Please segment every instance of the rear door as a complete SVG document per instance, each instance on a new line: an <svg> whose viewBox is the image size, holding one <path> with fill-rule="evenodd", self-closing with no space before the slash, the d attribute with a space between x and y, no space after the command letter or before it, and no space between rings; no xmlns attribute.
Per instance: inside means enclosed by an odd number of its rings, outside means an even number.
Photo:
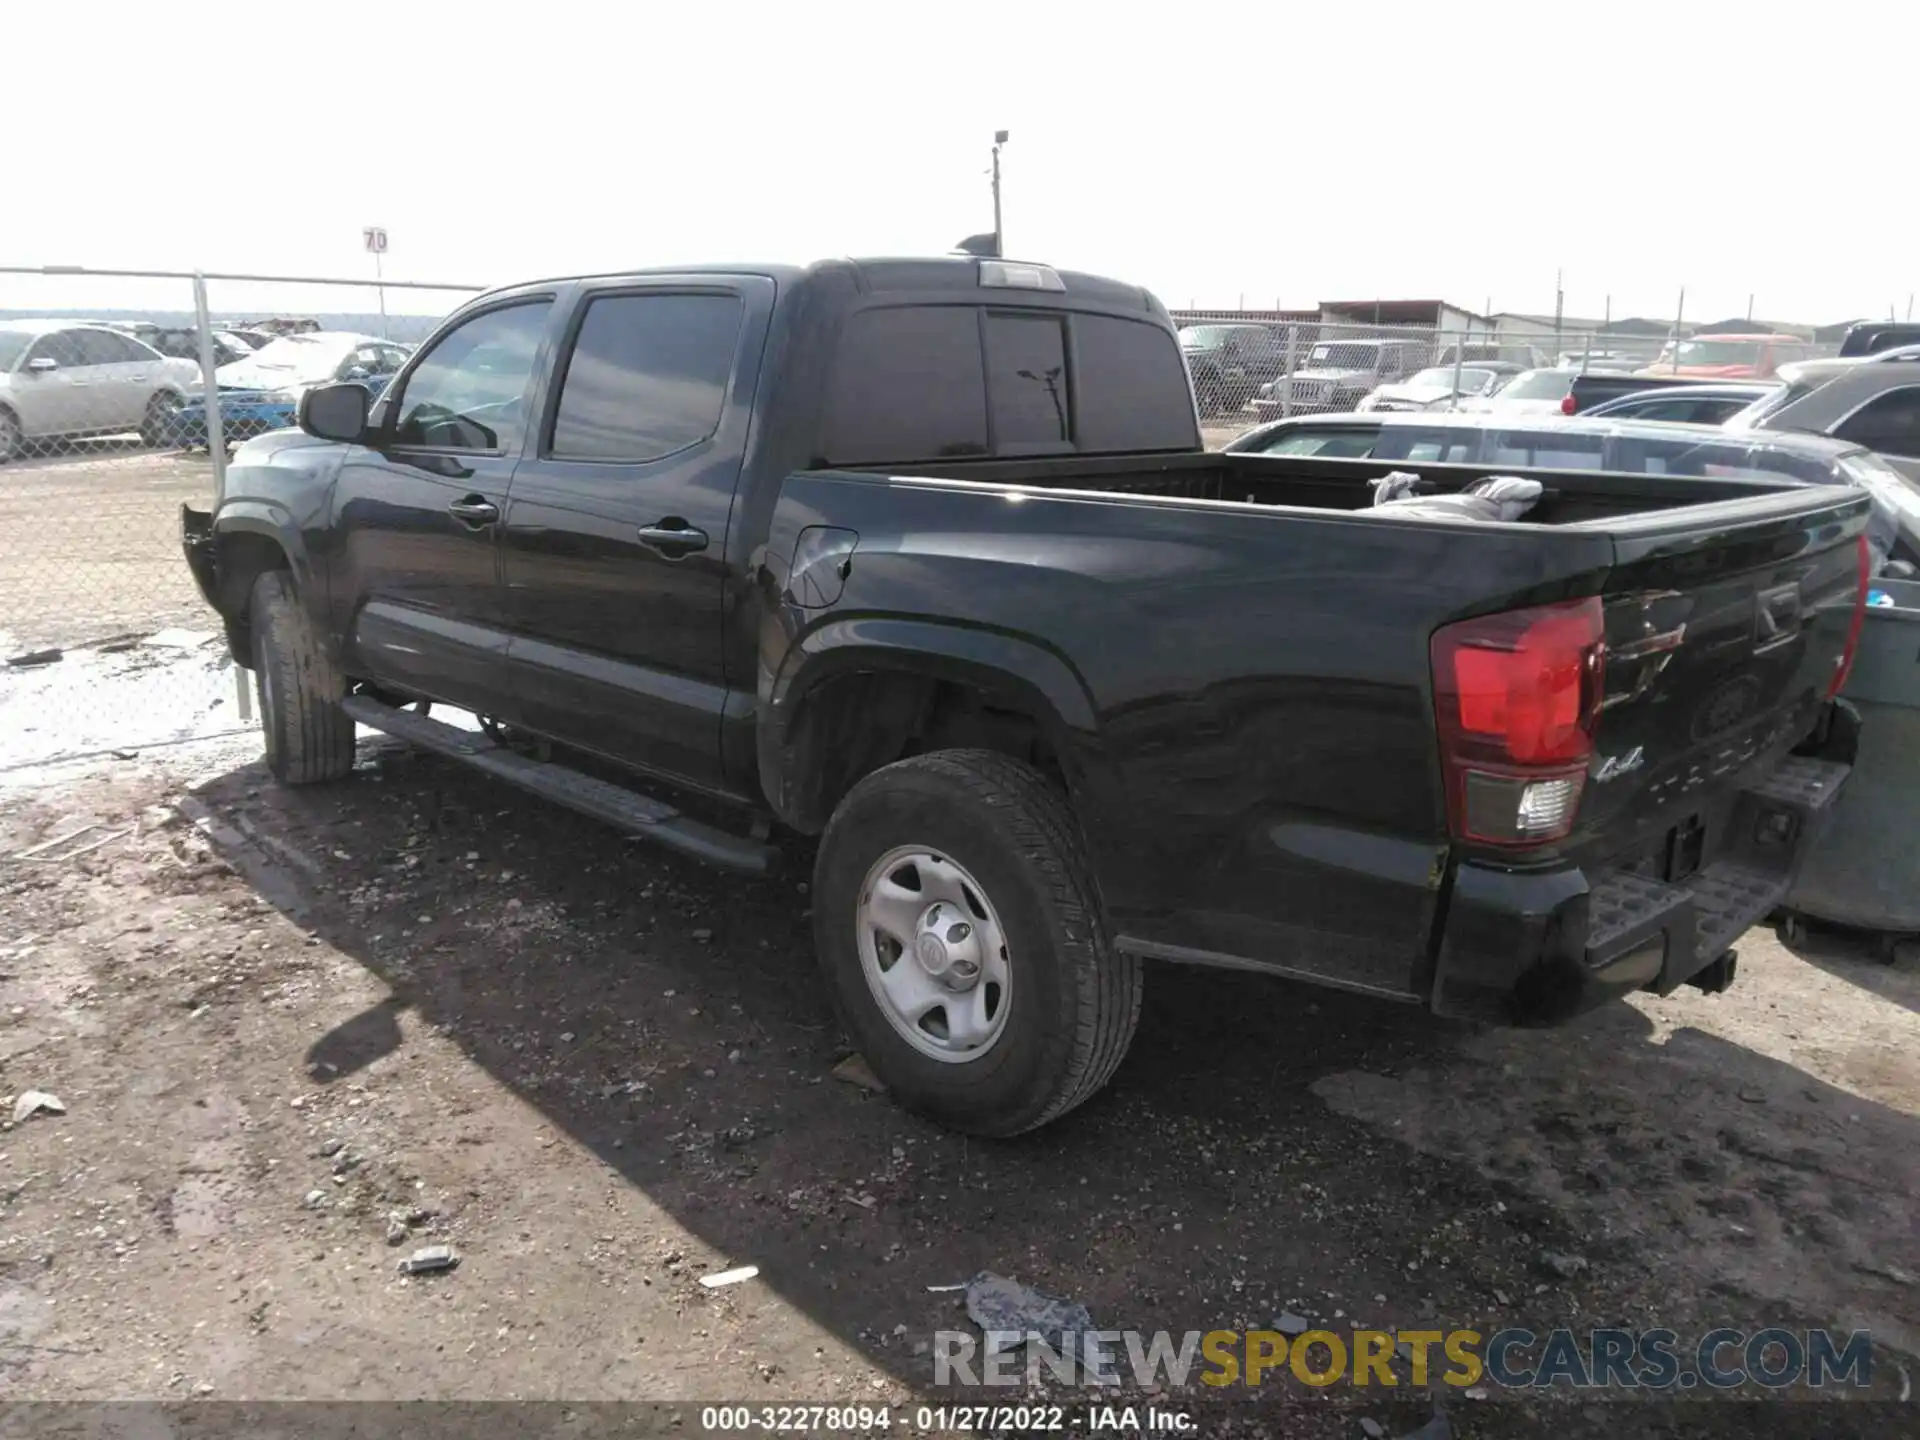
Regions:
<svg viewBox="0 0 1920 1440"><path fill-rule="evenodd" d="M746 442L760 349L774 300L774 282L764 277L689 276L582 288L572 305L544 401L542 432L516 474L503 534L503 573L514 632L509 659L515 697L527 725L560 740L681 781L723 790L720 731L730 704L751 702L753 678L724 674L723 620L731 584L744 570L728 553L729 519Z"/></svg>
<svg viewBox="0 0 1920 1440"><path fill-rule="evenodd" d="M139 428L145 417L145 407L158 382L163 363L161 357L149 347L126 336L103 329L85 329L76 332L87 369L93 413L101 417L98 428L129 429Z"/></svg>
<svg viewBox="0 0 1920 1440"><path fill-rule="evenodd" d="M334 633L344 636L351 672L503 719L513 719L504 683L508 620L498 573L497 532L525 439L536 370L545 352L553 295L520 295L468 315L433 341L374 412L375 443L350 449L335 485L329 581Z"/></svg>

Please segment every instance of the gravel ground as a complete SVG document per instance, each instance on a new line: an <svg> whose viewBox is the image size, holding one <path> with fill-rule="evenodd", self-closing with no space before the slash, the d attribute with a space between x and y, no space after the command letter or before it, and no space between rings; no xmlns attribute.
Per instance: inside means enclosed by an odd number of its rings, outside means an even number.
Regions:
<svg viewBox="0 0 1920 1440"><path fill-rule="evenodd" d="M847 1052L812 968L802 847L783 878L743 883L640 845L434 759L367 739L352 782L296 792L274 786L241 742L165 752L0 796L0 1092L49 1089L68 1107L0 1134L0 1384L9 1397L78 1400L476 1399L905 1400L933 1394L932 1332L969 1327L947 1286L987 1268L1085 1303L1102 1327L1262 1328L1288 1310L1330 1327L1668 1326L1861 1325L1877 1335L1874 1396L1897 1396L1920 1340L1916 1299L1920 976L1816 939L1795 955L1756 931L1731 994L1635 1000L1560 1031L1481 1031L1261 977L1154 968L1137 1044L1110 1090L1062 1123L1015 1143L967 1142L832 1074ZM1450 1396L1456 1434L1913 1433L1909 1410L1800 1404L1609 1403L1564 1394L1478 1404ZM1399 1435L1427 1417L1426 1401L1287 1385L1206 1415L1205 1434L1353 1435L1362 1416ZM396 1258L447 1243L463 1258L451 1274L404 1277ZM697 1277L747 1263L758 1278L711 1291Z"/></svg>

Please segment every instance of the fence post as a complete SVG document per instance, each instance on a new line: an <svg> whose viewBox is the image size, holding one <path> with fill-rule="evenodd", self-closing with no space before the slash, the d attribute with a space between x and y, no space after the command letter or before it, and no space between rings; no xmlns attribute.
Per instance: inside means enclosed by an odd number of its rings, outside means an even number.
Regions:
<svg viewBox="0 0 1920 1440"><path fill-rule="evenodd" d="M1298 332L1298 324L1290 322L1287 327L1287 344L1284 374L1279 385L1279 396L1281 403L1281 414L1284 419L1292 416L1292 377L1296 367Z"/></svg>
<svg viewBox="0 0 1920 1440"><path fill-rule="evenodd" d="M214 499L216 507L224 497L226 461L225 445L220 412L211 321L204 275L196 270L192 279L198 355L201 372L206 434L214 477ZM238 718L244 723L252 720L252 694L246 669L236 663L233 667Z"/></svg>

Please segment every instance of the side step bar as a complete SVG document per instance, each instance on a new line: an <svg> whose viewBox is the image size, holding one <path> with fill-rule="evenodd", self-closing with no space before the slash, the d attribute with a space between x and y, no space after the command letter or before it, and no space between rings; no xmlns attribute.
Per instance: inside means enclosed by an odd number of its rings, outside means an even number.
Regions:
<svg viewBox="0 0 1920 1440"><path fill-rule="evenodd" d="M724 869L743 874L766 874L776 867L779 852L771 845L724 831L686 816L668 804L556 763L534 760L496 743L489 737L381 703L361 694L344 699L343 708L354 721L424 749L466 763L489 775L604 822L631 835L659 843Z"/></svg>

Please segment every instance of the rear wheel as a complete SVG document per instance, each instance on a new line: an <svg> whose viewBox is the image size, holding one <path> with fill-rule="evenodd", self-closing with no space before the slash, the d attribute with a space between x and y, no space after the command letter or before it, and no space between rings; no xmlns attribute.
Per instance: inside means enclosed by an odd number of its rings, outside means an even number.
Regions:
<svg viewBox="0 0 1920 1440"><path fill-rule="evenodd" d="M151 447L172 446L178 444L179 430L176 415L181 402L179 396L171 392L164 391L155 394L150 400L139 432L144 443Z"/></svg>
<svg viewBox="0 0 1920 1440"><path fill-rule="evenodd" d="M867 776L841 801L822 838L815 869L814 937L837 1007L870 1066L904 1104L959 1130L990 1136L1011 1135L1040 1126L1081 1104L1108 1081L1127 1049L1137 1022L1142 984L1139 960L1112 949L1074 819L1062 796L1033 767L994 752L952 749L897 762Z"/></svg>
<svg viewBox="0 0 1920 1440"><path fill-rule="evenodd" d="M354 723L341 706L345 684L322 646L285 570L270 570L257 577L251 597L251 627L263 733L269 771L284 784L297 785L342 779L351 772L354 759Z"/></svg>

